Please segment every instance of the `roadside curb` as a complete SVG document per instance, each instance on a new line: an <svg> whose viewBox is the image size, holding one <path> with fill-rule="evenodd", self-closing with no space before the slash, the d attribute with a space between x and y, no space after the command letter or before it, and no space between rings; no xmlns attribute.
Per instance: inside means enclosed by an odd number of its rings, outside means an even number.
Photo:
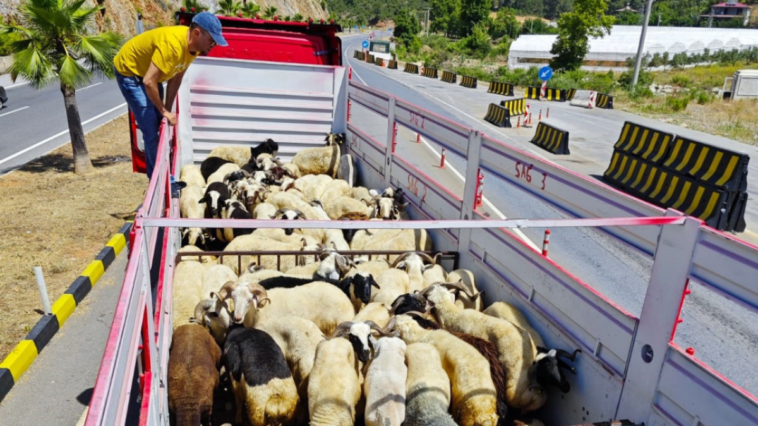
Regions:
<svg viewBox="0 0 758 426"><path fill-rule="evenodd" d="M10 353L0 364L0 402L4 399L21 376L27 371L39 354L64 324L77 307L96 284L113 261L128 244L128 236L134 222L126 222L108 242L95 258L56 301L52 306L52 314L42 316L25 338Z"/></svg>

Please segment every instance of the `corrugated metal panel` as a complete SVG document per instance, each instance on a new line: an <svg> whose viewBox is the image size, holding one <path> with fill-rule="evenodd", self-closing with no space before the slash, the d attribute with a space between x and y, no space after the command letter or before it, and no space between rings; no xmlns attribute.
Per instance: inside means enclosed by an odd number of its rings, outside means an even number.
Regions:
<svg viewBox="0 0 758 426"><path fill-rule="evenodd" d="M323 146L326 134L332 131L334 116L342 73L337 73L338 68L249 61L240 61L206 58L198 58L189 70L180 93L181 133L182 144L187 147L182 160L183 165L189 161L198 163L205 159L213 148L220 146L256 146L269 137L280 145L278 156L287 162L299 151L305 148Z"/></svg>

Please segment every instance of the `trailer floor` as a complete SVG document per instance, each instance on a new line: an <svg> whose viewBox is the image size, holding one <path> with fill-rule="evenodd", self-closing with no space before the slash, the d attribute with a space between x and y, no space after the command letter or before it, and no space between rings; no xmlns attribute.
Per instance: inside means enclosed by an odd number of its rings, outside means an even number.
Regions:
<svg viewBox="0 0 758 426"><path fill-rule="evenodd" d="M127 250L123 250L96 285L40 354L34 363L0 404L0 425L25 426L51 425L72 426L79 420L90 400L120 292L127 261Z"/></svg>

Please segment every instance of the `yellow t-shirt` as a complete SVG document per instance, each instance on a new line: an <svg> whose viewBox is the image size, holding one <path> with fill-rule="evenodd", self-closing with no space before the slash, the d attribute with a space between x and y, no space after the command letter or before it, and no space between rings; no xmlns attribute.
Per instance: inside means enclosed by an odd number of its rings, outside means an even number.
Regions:
<svg viewBox="0 0 758 426"><path fill-rule="evenodd" d="M188 41L188 34L189 28L185 26L172 26L156 28L134 37L122 46L114 61L115 68L121 75L129 77L139 76L144 78L152 61L163 73L160 83L169 80L186 69L196 57L189 52Z"/></svg>

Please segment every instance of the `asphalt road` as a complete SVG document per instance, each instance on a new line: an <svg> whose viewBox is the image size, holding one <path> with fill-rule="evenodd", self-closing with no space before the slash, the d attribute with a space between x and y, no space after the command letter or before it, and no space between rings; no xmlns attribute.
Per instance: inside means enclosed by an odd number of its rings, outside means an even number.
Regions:
<svg viewBox="0 0 758 426"><path fill-rule="evenodd" d="M602 174L609 162L613 145L617 139L624 121L633 120L703 140L703 134L636 116L622 111L588 110L558 103L531 105L536 120L539 108L551 107L550 120L561 126L568 126L572 136L571 157L559 159L529 144L534 129L500 129L482 121L489 103L502 100L501 96L486 94L486 86L473 90L446 83L372 65L352 59L353 50L358 49L364 37L343 37L344 64L353 67L353 78L445 117L481 131L505 142L583 174L597 177ZM684 321L678 328L675 340L682 347L694 347L698 357L753 394L758 394L758 376L744 374L746 366L749 371L758 367L758 358L754 351L758 341L758 315L731 303L694 282L692 295L686 299L683 315ZM635 315L640 315L652 263L650 259L605 234L588 229L553 229L550 247L550 257L623 308ZM505 216L511 218L554 218L565 217L562 213L506 183L490 177L485 180L484 196ZM354 108L353 122L357 116L363 120L360 126L380 141L386 140L386 123L373 113ZM758 149L722 138L707 136L710 142L758 156ZM462 173L465 169L465 159L447 153L447 162ZM748 214L748 222L754 230L758 220L755 196ZM543 230L527 229L523 234L533 242L541 242ZM427 163L437 161L441 147L430 144ZM414 137L401 129L398 146ZM751 170L753 180L758 178L758 170L754 161ZM758 181L748 184L755 191ZM429 173L442 173L437 168ZM740 237L756 236L745 233Z"/></svg>
<svg viewBox="0 0 758 426"><path fill-rule="evenodd" d="M66 114L59 85L53 84L38 90L22 82L13 84L7 74L0 77L0 85L6 88L9 101L0 111L0 175L7 173L61 146L70 142ZM76 97L85 133L127 112L124 100L115 81L96 77L88 85L77 90Z"/></svg>

